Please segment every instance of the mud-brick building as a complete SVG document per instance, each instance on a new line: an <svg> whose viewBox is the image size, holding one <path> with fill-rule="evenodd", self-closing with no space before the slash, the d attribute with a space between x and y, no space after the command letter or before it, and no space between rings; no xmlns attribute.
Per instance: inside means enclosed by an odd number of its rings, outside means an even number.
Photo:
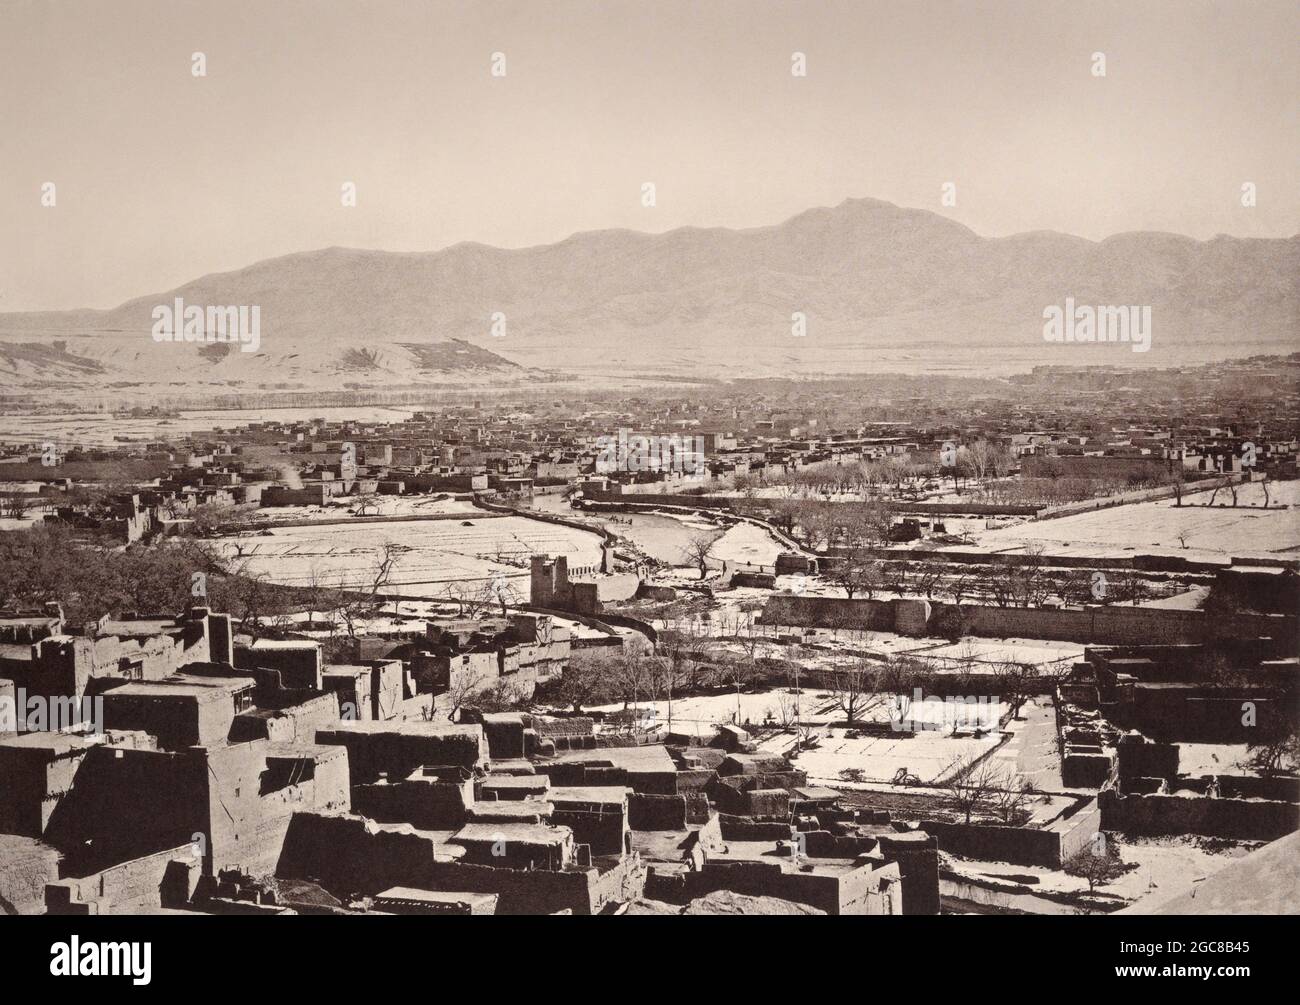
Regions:
<svg viewBox="0 0 1300 1005"><path fill-rule="evenodd" d="M0 612L0 679L11 681L15 691L80 709L85 707L84 699L124 682L143 682L163 680L184 666L196 662L232 663L232 636L230 617L196 606L178 616L125 614L116 619L107 616L82 627L80 634L72 634L55 604L36 618L29 612Z"/></svg>

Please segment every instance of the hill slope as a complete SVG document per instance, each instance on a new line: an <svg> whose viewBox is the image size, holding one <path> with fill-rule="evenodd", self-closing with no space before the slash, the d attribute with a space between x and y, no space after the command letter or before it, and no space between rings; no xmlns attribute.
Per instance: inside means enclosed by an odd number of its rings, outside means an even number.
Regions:
<svg viewBox="0 0 1300 1005"><path fill-rule="evenodd" d="M0 374L16 385L98 386L115 382L323 387L408 385L448 379L469 383L527 376L514 365L564 371L689 375L831 373L892 369L999 368L1018 371L1038 363L1107 363L1162 366L1271 351L1292 351L1300 328L1300 238L1262 240L1219 237L1205 242L1163 233L1127 233L1096 242L1046 231L990 240L936 214L863 198L805 212L775 226L743 230L685 228L657 235L625 231L584 232L552 245L511 251L467 243L430 253L394 253L334 248L279 257L131 301L111 310L0 314ZM152 342L150 311L179 297L188 305L259 305L261 317L261 351L248 353ZM1127 346L1063 346L1043 342L1043 309L1068 297L1087 305L1150 305L1154 329L1151 352L1134 354ZM798 310L808 318L806 338L791 335L791 315ZM495 338L491 326L496 313L505 315L505 336Z"/></svg>

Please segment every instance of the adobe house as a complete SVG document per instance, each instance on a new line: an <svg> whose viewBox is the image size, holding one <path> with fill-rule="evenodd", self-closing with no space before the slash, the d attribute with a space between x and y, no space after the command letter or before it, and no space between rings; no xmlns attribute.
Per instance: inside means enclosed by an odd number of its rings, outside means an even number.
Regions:
<svg viewBox="0 0 1300 1005"><path fill-rule="evenodd" d="M155 681L165 679L192 662L232 662L230 617L195 606L180 616L123 614L118 620L105 616L85 626L81 635L68 634L57 605L48 605L38 618L27 612L16 612L13 617L0 616L0 678L12 681L16 691L49 699L70 699L79 709L87 695L97 694L123 681Z"/></svg>
<svg viewBox="0 0 1300 1005"><path fill-rule="evenodd" d="M107 692L102 697L105 730L135 730L155 737L161 750L175 750L195 746L220 746L226 743L236 715L253 707L254 681L246 677L199 677L182 676L158 682L130 682Z"/></svg>
<svg viewBox="0 0 1300 1005"><path fill-rule="evenodd" d="M312 641L259 639L251 644L239 644L234 647L234 666L241 670L264 669L279 671L282 687L321 690L323 669L320 643Z"/></svg>

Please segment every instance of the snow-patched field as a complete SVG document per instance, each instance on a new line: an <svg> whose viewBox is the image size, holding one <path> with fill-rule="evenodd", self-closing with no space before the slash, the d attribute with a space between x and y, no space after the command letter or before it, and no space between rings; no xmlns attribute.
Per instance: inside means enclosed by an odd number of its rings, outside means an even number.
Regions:
<svg viewBox="0 0 1300 1005"><path fill-rule="evenodd" d="M1230 493L1220 489L1214 507L1208 507L1210 492L1186 495L1180 508L1171 499L1131 504L1060 518L1028 522L975 534L979 547L1009 552L1040 542L1053 554L1121 555L1130 551L1176 554L1189 558L1296 555L1300 546L1300 481L1269 483L1271 509L1263 509L1264 495L1259 482L1240 487L1237 507L1231 507Z"/></svg>
<svg viewBox="0 0 1300 1005"><path fill-rule="evenodd" d="M1257 774L1256 770L1248 765L1249 751L1248 744L1179 743L1179 774L1197 777L1216 775L1248 775Z"/></svg>
<svg viewBox="0 0 1300 1005"><path fill-rule="evenodd" d="M466 514L468 518L474 515L483 516L485 511L475 506L472 500L419 495L407 496L384 496L374 496L363 515L367 518L382 517L395 518L444 516ZM357 503L355 498L344 496L332 500L324 506L292 506L270 507L256 510L253 516L258 522L270 523L300 521L350 520L356 517Z"/></svg>
<svg viewBox="0 0 1300 1005"><path fill-rule="evenodd" d="M274 528L269 531L237 536L215 542L236 565L247 559L247 571L283 585L337 587L366 585L371 579L384 543L392 542L400 549L386 593L410 596L440 597L453 583L474 586L502 574L513 586L513 602L528 601L528 559L535 554L566 557L573 570L599 564L601 539L594 533L517 517L483 517L467 512L465 520L379 522Z"/></svg>
<svg viewBox="0 0 1300 1005"><path fill-rule="evenodd" d="M794 763L807 773L810 783L846 787L840 776L842 769L862 770L864 780L871 782L889 782L901 768L914 775L923 783L933 783L953 770L955 766L968 758L983 755L997 740L996 732L981 738L951 736L945 731L922 731L909 736L901 733L877 737L848 737L847 730L837 728L826 731L818 737L819 747L800 752ZM778 738L769 746L766 742L761 749L782 752Z"/></svg>
<svg viewBox="0 0 1300 1005"><path fill-rule="evenodd" d="M845 714L831 694L821 689L804 688L798 698L798 721L816 728L820 746L800 752L795 762L815 783L842 785L840 770L861 769L865 781L889 781L900 767L930 783L944 774L957 760L984 753L998 740L996 730L984 738L952 737L952 708L934 700L906 707L905 717L931 723L935 728L881 737L848 737L849 730L828 724L845 720ZM755 692L696 695L672 700L672 731L708 738L719 724L734 722L749 728L794 717L796 696L791 687ZM774 755L792 751L798 737L793 733L778 733L765 739L759 749ZM655 709L658 725L666 731L669 713L668 701L639 701L638 707ZM883 701L859 715L862 721L888 722L892 711ZM980 708L977 714L995 724L1006 709L1005 702ZM623 709L622 703L594 707L598 712Z"/></svg>
<svg viewBox="0 0 1300 1005"><path fill-rule="evenodd" d="M714 540L709 566L717 570L725 560L729 567L764 566L770 570L779 554L789 549L763 528L747 523L740 523L724 531L707 518L692 514L660 513L615 514L616 520L598 513L576 514L579 519L590 519L601 524L614 534L629 541L650 557L674 566L688 565L686 550L692 539L705 534ZM575 513L566 502L554 496L537 497L534 504L539 510L575 518ZM683 505L689 505L689 497L683 497Z"/></svg>
<svg viewBox="0 0 1300 1005"><path fill-rule="evenodd" d="M1098 886L1098 892L1128 900L1131 913L1142 913L1174 895L1194 889L1196 883L1251 851L1247 844L1218 843L1191 835L1149 838L1112 834L1122 862L1132 867L1110 882ZM1089 891L1086 879L1045 867L971 860L949 855L949 868L962 875L1015 883L1027 876L1037 879L1029 890L1042 892L1084 894Z"/></svg>

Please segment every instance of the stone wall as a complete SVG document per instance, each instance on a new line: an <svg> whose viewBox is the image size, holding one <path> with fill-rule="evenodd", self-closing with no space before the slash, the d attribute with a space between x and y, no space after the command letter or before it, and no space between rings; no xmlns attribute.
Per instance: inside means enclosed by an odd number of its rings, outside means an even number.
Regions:
<svg viewBox="0 0 1300 1005"><path fill-rule="evenodd" d="M1300 806L1293 802L1255 799L1215 798L1193 795L1120 793L1112 789L1103 791L1099 797L1104 829L1142 835L1192 834L1242 840L1272 841L1300 828Z"/></svg>
<svg viewBox="0 0 1300 1005"><path fill-rule="evenodd" d="M1081 806L1069 817L1064 816L1050 826L1042 828L1020 827L997 824L923 820L919 825L922 830L937 837L940 850L972 859L1059 868L1065 860L1082 848L1101 829L1103 817L1096 802L1091 800Z"/></svg>

